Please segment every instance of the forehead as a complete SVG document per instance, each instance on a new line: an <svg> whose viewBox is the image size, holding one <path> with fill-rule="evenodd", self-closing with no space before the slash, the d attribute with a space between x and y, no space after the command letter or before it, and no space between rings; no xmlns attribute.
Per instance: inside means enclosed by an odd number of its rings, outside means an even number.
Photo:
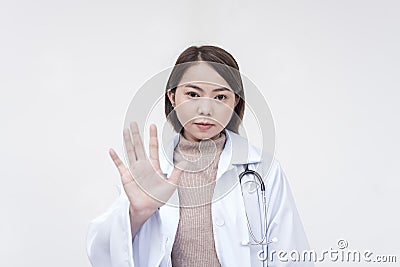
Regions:
<svg viewBox="0 0 400 267"><path fill-rule="evenodd" d="M214 85L210 87L218 86L219 87L225 87L232 90L229 85L221 75L207 63L199 61L190 66L185 72L178 86L190 83L193 84L197 83Z"/></svg>

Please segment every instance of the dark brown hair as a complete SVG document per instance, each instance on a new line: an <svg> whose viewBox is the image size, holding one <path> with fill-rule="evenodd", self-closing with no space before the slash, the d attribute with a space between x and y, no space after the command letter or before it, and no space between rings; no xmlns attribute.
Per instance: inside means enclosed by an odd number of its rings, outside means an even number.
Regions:
<svg viewBox="0 0 400 267"><path fill-rule="evenodd" d="M222 78L226 81L239 99L239 103L235 106L234 111L237 114L232 114L231 120L225 128L237 133L244 114L245 104L243 85L239 70L239 67L232 55L223 49L215 46L191 46L180 54L170 75L167 83L165 95L165 114L168 120L172 125L176 132L180 132L183 127L178 119L174 108L167 95L167 91L171 90L174 94L181 79L185 72L193 64L182 64L184 63L200 61L210 62L210 66L217 71Z"/></svg>

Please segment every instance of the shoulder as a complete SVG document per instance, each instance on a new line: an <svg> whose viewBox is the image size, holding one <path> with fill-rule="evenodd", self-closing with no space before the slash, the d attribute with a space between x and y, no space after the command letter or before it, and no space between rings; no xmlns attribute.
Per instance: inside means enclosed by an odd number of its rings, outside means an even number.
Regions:
<svg viewBox="0 0 400 267"><path fill-rule="evenodd" d="M251 140L236 133L229 130L224 130L227 134L229 141L230 145L232 145L232 149L235 155L240 154L242 163L247 163L249 164L254 163L269 164L275 168L277 168L280 166L279 161L275 158L274 151L269 150L264 148L261 148L251 143Z"/></svg>

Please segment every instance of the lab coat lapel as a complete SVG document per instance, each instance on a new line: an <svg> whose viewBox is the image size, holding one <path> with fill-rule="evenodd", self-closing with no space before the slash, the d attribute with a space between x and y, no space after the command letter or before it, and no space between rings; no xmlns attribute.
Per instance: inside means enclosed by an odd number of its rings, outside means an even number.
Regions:
<svg viewBox="0 0 400 267"><path fill-rule="evenodd" d="M247 246L242 246L242 241L247 241L249 238L245 209L238 177L244 164L260 163L261 159L261 152L248 143L247 139L227 130L227 142L223 152L220 159L222 166L228 162L228 169L221 168L221 175L217 181L212 209L214 225L214 235L216 246L218 256L223 266L260 266L263 264L252 265L252 259L258 256L254 254L254 249Z"/></svg>

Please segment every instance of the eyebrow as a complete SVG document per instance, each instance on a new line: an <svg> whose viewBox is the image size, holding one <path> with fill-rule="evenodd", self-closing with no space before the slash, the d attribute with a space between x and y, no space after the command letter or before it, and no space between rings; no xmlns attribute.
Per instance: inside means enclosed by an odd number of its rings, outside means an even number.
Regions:
<svg viewBox="0 0 400 267"><path fill-rule="evenodd" d="M204 89L201 88L196 85L192 84L186 84L185 87L188 87L196 89L201 91L204 92ZM213 92L224 91L231 91L231 90L225 87L219 87L221 88L217 88L212 90Z"/></svg>

